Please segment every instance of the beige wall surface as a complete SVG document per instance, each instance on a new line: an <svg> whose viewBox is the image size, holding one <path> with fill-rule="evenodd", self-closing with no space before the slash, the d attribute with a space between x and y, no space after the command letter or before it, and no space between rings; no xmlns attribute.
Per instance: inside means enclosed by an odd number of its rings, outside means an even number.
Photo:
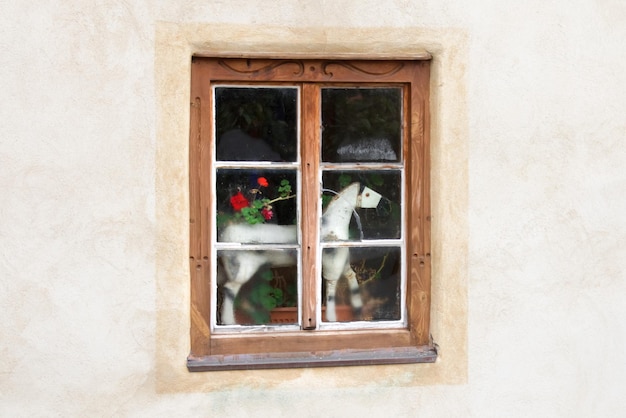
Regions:
<svg viewBox="0 0 626 418"><path fill-rule="evenodd" d="M19 0L0 4L0 313L0 416L289 416L408 416L618 416L626 414L626 303L626 169L626 4L618 0L599 0L502 2L494 0L265 1L251 0L96 2L62 0L33 3ZM189 96L189 58L193 54L283 55L410 55L427 51L432 54L433 337L442 350L436 364L424 365L198 373L187 373L189 317L187 147Z"/></svg>

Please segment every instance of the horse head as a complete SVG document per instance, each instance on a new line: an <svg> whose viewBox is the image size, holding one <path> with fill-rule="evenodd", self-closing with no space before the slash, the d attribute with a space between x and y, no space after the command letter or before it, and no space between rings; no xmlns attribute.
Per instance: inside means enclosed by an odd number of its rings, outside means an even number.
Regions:
<svg viewBox="0 0 626 418"><path fill-rule="evenodd" d="M356 207L363 208L377 208L381 200L382 195L366 186L364 186L362 191L357 197Z"/></svg>

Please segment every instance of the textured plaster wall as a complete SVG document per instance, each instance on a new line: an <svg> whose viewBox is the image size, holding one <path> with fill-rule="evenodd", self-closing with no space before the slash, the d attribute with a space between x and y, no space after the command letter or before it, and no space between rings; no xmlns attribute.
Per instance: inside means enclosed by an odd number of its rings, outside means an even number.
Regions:
<svg viewBox="0 0 626 418"><path fill-rule="evenodd" d="M626 274L623 266L626 255L626 70L626 5L617 0L529 1L516 3L491 0L301 1L287 2L255 1L46 1L36 4L19 1L0 4L0 313L0 416L255 416L335 416L346 409L350 416L621 416L626 410L622 389L626 381ZM194 52L343 54L347 53L408 54L426 49L433 54L433 336L442 348L439 361L431 365L188 374L184 367L188 348L187 157L189 56Z"/></svg>

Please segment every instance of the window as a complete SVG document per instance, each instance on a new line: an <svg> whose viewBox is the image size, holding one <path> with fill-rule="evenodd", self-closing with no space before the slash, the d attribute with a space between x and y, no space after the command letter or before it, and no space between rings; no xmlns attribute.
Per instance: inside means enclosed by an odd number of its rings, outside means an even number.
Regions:
<svg viewBox="0 0 626 418"><path fill-rule="evenodd" d="M429 60L358 61L328 60L194 58L192 63L190 145L191 352L187 363L191 371L230 369L431 362L437 357L430 339L429 86Z"/></svg>

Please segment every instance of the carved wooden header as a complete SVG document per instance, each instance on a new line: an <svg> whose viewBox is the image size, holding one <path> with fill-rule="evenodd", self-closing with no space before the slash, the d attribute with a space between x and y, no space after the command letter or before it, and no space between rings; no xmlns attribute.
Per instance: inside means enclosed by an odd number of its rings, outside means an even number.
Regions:
<svg viewBox="0 0 626 418"><path fill-rule="evenodd" d="M213 59L201 59L202 63L211 67L212 80L230 81L246 79L252 81L260 81L321 82L370 82L374 81L399 82L408 82L412 75L412 66L407 65L408 61L365 61L313 60L297 60L291 59L275 60L228 59L217 58Z"/></svg>

